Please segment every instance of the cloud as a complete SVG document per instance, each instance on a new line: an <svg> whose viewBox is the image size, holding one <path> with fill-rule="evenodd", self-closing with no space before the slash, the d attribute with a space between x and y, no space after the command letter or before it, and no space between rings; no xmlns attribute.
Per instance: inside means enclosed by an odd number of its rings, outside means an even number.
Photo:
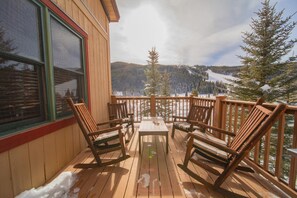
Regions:
<svg viewBox="0 0 297 198"><path fill-rule="evenodd" d="M111 24L111 61L124 61L145 64L147 58L148 50L155 46L160 55L159 62L162 64L213 65L211 64L224 65L236 65L240 64L240 60L235 56L240 54L240 46L242 43L242 32L250 30L251 17L255 17L254 12L261 8L261 4L259 0L240 1L230 0L225 0L221 1L215 0L143 0L141 1L129 0L118 1L118 5L121 15L121 19L119 23ZM279 7L287 6L288 0L282 0Z"/></svg>

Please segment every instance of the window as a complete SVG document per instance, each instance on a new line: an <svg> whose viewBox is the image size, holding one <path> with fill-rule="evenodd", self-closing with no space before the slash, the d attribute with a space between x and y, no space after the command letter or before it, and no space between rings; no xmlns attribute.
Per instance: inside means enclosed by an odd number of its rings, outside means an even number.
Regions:
<svg viewBox="0 0 297 198"><path fill-rule="evenodd" d="M2 0L0 8L0 136L13 132L40 122L51 121L70 114L69 108L66 103L65 97L71 96L73 99L84 98L85 88L85 80L83 37L78 34L69 26L56 17L53 13L44 11L48 8L38 2L33 0ZM49 24L41 22L48 20L47 19L51 20Z"/></svg>
<svg viewBox="0 0 297 198"><path fill-rule="evenodd" d="M0 12L0 135L9 129L18 127L29 122L44 121L44 96L42 93L43 82L41 78L43 75L44 67L42 58L40 24L40 7L26 0L25 1L11 0L1 1Z"/></svg>
<svg viewBox="0 0 297 198"><path fill-rule="evenodd" d="M82 42L81 38L61 24L60 22L53 17L51 17L51 27L52 45L54 68L54 81L55 89L56 109L56 113L58 117L69 114L71 111L69 108L65 99L70 96L75 100L82 98L84 90L83 83L84 76L82 60Z"/></svg>

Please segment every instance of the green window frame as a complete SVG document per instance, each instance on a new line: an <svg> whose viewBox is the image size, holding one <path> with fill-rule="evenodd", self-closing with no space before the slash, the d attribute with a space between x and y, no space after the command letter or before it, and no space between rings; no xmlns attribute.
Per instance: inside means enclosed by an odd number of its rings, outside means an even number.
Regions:
<svg viewBox="0 0 297 198"><path fill-rule="evenodd" d="M22 6L15 4L20 4L19 0L4 0L1 4L2 10L7 16L0 17L0 137L15 134L25 129L58 120L67 118L71 113L64 99L70 95L75 101L81 98L86 100L87 94L87 89L85 57L85 37L77 32L74 27L59 17L44 4L35 0L21 0ZM76 43L77 51L71 44L72 50L81 57L73 56L74 62L79 59L79 64L72 69L70 59L63 61L60 57L60 62L56 60L57 54L54 48L58 40L53 39L53 31L51 20L55 20L60 29L64 30ZM58 89L62 90L69 89L71 94L65 93L62 98L57 96ZM9 16L10 12L14 14L14 18Z"/></svg>
<svg viewBox="0 0 297 198"><path fill-rule="evenodd" d="M50 15L51 45L52 60L53 76L53 80L55 97L55 107L54 109L56 118L60 118L72 114L72 112L67 103L66 100L67 97L71 97L75 101L81 100L85 94L86 87L85 86L85 68L83 58L84 60L84 52L83 48L84 44L83 38L66 25L63 21L60 20L52 14Z"/></svg>

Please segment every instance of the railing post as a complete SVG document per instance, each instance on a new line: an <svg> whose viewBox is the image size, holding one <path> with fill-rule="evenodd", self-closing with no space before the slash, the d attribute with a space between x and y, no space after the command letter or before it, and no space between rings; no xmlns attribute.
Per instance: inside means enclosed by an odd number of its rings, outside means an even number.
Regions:
<svg viewBox="0 0 297 198"><path fill-rule="evenodd" d="M111 95L111 102L112 104L116 104L117 103L117 99L115 95Z"/></svg>
<svg viewBox="0 0 297 198"><path fill-rule="evenodd" d="M193 95L191 94L189 98L189 110L193 104Z"/></svg>
<svg viewBox="0 0 297 198"><path fill-rule="evenodd" d="M222 126L223 111L222 113L223 108L222 101L226 99L226 96L216 96L216 100L214 108L214 116L213 125L218 128L221 128Z"/></svg>
<svg viewBox="0 0 297 198"><path fill-rule="evenodd" d="M150 100L150 111L151 117L155 117L156 115L156 100L155 95L151 95Z"/></svg>

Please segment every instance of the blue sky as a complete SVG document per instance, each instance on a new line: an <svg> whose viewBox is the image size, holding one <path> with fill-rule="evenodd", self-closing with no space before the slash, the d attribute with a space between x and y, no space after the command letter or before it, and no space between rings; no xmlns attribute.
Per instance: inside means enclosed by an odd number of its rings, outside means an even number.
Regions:
<svg viewBox="0 0 297 198"><path fill-rule="evenodd" d="M242 32L250 31L251 18L257 18L255 12L259 10L262 6L260 0L116 0L121 17L119 23L110 23L111 55L111 62L122 61L131 63L146 64L148 52L154 46L159 53L159 64L186 65L240 65L240 59L236 56L244 54L239 46L242 45ZM271 5L277 2L276 9L279 11L285 8L284 17L291 15L297 11L297 0L271 0ZM292 33L292 38L297 38L297 26ZM297 43L293 50L296 56L297 52ZM295 14L292 19L297 22L297 14ZM292 51L289 55L293 55Z"/></svg>

